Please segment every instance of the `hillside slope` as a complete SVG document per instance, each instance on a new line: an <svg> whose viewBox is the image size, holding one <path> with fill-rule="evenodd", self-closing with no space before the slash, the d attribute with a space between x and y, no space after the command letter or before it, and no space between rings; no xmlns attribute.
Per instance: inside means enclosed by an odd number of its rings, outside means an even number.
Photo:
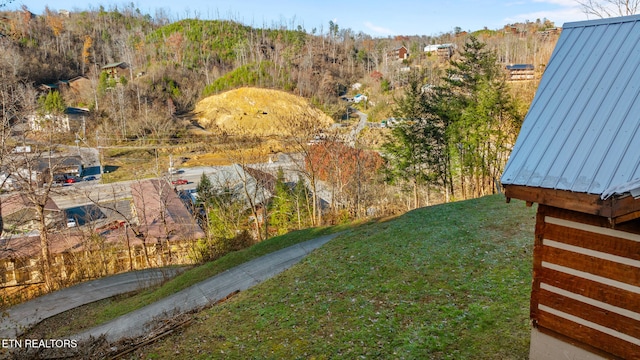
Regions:
<svg viewBox="0 0 640 360"><path fill-rule="evenodd" d="M327 127L333 122L330 117L311 105L306 99L281 91L276 90L244 87L208 97L198 102L194 111L200 125L208 129L218 129L230 134L251 134L261 136L267 136L287 134L290 130L287 125L292 119L310 119L321 128Z"/></svg>
<svg viewBox="0 0 640 360"><path fill-rule="evenodd" d="M327 244L290 270L222 304L197 314L192 325L138 352L141 358L196 358L203 354L210 354L212 358L404 358L507 359L526 358L528 354L529 330L528 310L531 275L531 259L535 210L518 201L507 205L501 195L420 209L394 219L364 226Z"/></svg>

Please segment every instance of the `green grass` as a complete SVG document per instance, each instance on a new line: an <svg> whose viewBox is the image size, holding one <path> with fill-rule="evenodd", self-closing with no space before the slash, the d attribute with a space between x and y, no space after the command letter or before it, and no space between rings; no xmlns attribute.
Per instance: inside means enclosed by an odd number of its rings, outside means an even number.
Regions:
<svg viewBox="0 0 640 360"><path fill-rule="evenodd" d="M74 309L44 321L26 335L44 335L48 338L59 338L79 333L84 330L101 324L145 306L231 268L261 256L316 237L350 229L350 224L341 226L314 228L296 231L264 241L244 250L233 252L213 262L209 262L189 270L168 281L161 286L118 297L103 300Z"/></svg>
<svg viewBox="0 0 640 360"><path fill-rule="evenodd" d="M479 199L419 209L394 219L361 226L331 241L286 272L219 305L198 313L190 326L138 351L132 358L212 359L292 359L301 358L324 359L336 358L427 359L527 359L530 329L528 314L535 208L528 208L521 202L506 204L502 196L490 196Z"/></svg>

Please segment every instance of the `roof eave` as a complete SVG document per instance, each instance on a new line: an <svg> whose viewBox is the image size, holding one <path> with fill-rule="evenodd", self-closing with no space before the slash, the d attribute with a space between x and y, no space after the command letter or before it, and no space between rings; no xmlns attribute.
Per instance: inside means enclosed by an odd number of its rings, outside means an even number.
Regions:
<svg viewBox="0 0 640 360"><path fill-rule="evenodd" d="M514 185L504 184L505 196L509 199L513 198L523 200L529 203L536 203L608 218L612 224L620 223L640 218L640 201L629 194L615 195L603 200L599 194L591 194L554 189L519 185Z"/></svg>

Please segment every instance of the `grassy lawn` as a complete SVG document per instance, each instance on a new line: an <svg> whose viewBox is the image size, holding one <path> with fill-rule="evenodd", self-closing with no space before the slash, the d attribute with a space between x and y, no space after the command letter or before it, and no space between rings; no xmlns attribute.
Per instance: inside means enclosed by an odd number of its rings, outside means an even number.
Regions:
<svg viewBox="0 0 640 360"><path fill-rule="evenodd" d="M59 338L66 337L106 322L154 302L231 268L261 256L316 237L349 229L348 225L338 226L308 229L297 231L262 242L242 251L233 252L215 261L207 263L189 270L160 286L137 292L103 300L74 309L41 322L24 337Z"/></svg>
<svg viewBox="0 0 640 360"><path fill-rule="evenodd" d="M532 260L532 250L535 209L516 201L506 205L503 196L490 196L479 199L419 209L394 219L363 225L329 242L289 270L219 305L196 314L191 325L137 352L130 358L149 359L188 359L231 358L288 359L303 358L326 359L332 358L453 359L527 359L530 329L528 313Z"/></svg>

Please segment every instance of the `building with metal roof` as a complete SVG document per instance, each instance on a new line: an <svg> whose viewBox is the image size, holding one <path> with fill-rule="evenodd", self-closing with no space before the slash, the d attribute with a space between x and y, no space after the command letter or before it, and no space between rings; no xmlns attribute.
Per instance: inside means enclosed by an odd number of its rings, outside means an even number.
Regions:
<svg viewBox="0 0 640 360"><path fill-rule="evenodd" d="M509 80L515 81L518 80L531 80L535 79L535 69L533 64L512 64L510 65L506 65L505 68L509 74Z"/></svg>
<svg viewBox="0 0 640 360"><path fill-rule="evenodd" d="M640 219L640 75L640 16L623 17L571 23L565 25L549 62L501 179L507 199L515 198L538 204L533 255L533 280L530 307L532 325L530 359L547 360L562 358L598 359L613 358L637 358L640 353Z"/></svg>
<svg viewBox="0 0 640 360"><path fill-rule="evenodd" d="M550 60L510 158L506 166L501 180L503 184L547 188L600 195L604 198L614 194L610 191L615 188L618 194L640 187L640 117L640 20L639 16L617 18L566 24Z"/></svg>
<svg viewBox="0 0 640 360"><path fill-rule="evenodd" d="M219 192L228 192L234 196L234 198L244 204L244 210L265 204L273 195L276 180L275 177L265 172L238 164L233 164L228 166L222 166L216 167L214 172L208 175L214 189Z"/></svg>
<svg viewBox="0 0 640 360"><path fill-rule="evenodd" d="M506 69L509 70L534 70L534 65L532 64L512 64L510 65L506 65Z"/></svg>

